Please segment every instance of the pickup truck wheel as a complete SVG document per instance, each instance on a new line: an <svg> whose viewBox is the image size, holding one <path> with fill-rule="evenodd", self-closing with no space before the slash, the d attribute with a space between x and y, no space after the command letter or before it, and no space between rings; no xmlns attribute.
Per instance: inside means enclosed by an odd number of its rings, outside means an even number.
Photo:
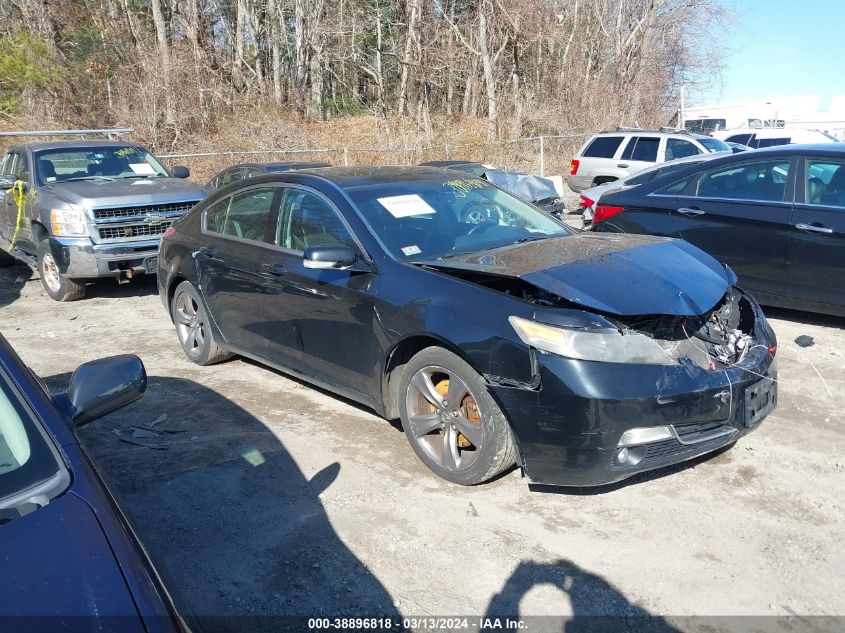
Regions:
<svg viewBox="0 0 845 633"><path fill-rule="evenodd" d="M74 301L83 298L86 292L86 286L79 281L69 278L65 275L61 274L54 259L47 240L43 240L38 246L37 259L39 275L43 286L47 293L52 299L62 302Z"/></svg>
<svg viewBox="0 0 845 633"><path fill-rule="evenodd" d="M440 347L429 347L416 354L406 365L401 379L399 405L403 429L414 451L427 467L444 479L462 485L475 485L489 480L514 464L516 452L514 441L508 421L488 390L483 378L465 361L453 353Z"/></svg>
<svg viewBox="0 0 845 633"><path fill-rule="evenodd" d="M234 355L221 348L214 339L207 314L197 291L190 282L184 281L177 286L174 293L171 308L171 315L177 331L177 335L187 357L196 364L205 366L221 362L230 358Z"/></svg>

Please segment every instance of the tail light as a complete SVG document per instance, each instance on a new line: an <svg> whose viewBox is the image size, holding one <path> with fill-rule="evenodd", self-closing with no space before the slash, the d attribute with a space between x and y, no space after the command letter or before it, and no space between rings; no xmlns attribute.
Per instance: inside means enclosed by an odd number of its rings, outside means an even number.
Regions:
<svg viewBox="0 0 845 633"><path fill-rule="evenodd" d="M624 211L624 207L611 205L598 204L596 207L593 219L593 224L597 224Z"/></svg>
<svg viewBox="0 0 845 633"><path fill-rule="evenodd" d="M572 159L570 165L570 175L576 175L580 165L580 160L574 159Z"/></svg>
<svg viewBox="0 0 845 633"><path fill-rule="evenodd" d="M580 203L579 201L580 206L584 208L588 208L595 204L595 201L583 195L580 195Z"/></svg>

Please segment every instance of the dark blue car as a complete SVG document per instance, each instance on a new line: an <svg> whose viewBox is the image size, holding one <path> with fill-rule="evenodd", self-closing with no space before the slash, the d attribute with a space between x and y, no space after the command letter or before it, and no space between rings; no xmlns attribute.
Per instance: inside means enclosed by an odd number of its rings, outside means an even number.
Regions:
<svg viewBox="0 0 845 633"><path fill-rule="evenodd" d="M0 575L0 631L79 631L164 632L184 630L156 573L122 513L94 469L74 434L74 428L138 399L147 388L144 366L136 356L117 356L87 363L76 369L65 392L51 398L38 378L28 368L0 335Z"/></svg>

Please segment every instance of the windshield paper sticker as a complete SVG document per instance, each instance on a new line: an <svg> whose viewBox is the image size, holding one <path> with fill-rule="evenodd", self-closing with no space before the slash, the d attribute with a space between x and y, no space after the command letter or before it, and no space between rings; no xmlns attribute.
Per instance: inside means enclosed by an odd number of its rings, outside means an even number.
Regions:
<svg viewBox="0 0 845 633"><path fill-rule="evenodd" d="M147 176L150 175L154 175L158 172L150 165L145 162L143 163L130 163L129 166L132 171L137 175Z"/></svg>
<svg viewBox="0 0 845 633"><path fill-rule="evenodd" d="M466 179L459 179L446 182L443 186L453 189L455 193L458 197L465 197L470 190L477 189L484 189L488 187L485 182L481 180L473 178L468 178Z"/></svg>
<svg viewBox="0 0 845 633"><path fill-rule="evenodd" d="M401 248L401 250L405 256L411 256L416 255L421 253L421 249L416 245L412 245Z"/></svg>
<svg viewBox="0 0 845 633"><path fill-rule="evenodd" d="M378 198L378 202L396 218L400 218L412 216L436 214L435 208L433 208L418 195L413 194Z"/></svg>

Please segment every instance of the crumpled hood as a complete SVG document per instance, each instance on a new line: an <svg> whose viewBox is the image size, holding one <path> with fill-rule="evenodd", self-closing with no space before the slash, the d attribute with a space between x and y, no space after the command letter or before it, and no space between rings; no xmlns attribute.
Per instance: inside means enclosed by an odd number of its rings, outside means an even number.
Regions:
<svg viewBox="0 0 845 633"><path fill-rule="evenodd" d="M506 277L515 277L572 302L603 312L623 316L660 314L690 316L704 314L718 303L734 280L732 275L711 256L682 240L625 234L603 235L579 234L566 237L529 242L491 251L471 254L429 263L441 269L456 268L485 272Z"/></svg>
<svg viewBox="0 0 845 633"><path fill-rule="evenodd" d="M91 207L126 206L160 204L195 200L199 201L207 195L200 186L185 179L163 178L86 181L65 182L48 185L43 188L53 195L75 205Z"/></svg>

